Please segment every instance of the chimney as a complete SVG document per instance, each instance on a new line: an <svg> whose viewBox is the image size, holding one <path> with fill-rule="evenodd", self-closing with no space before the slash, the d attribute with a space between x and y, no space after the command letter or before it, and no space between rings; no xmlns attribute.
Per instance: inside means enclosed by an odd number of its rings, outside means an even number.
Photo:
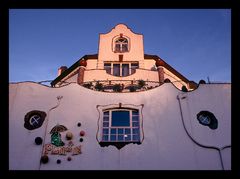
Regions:
<svg viewBox="0 0 240 179"><path fill-rule="evenodd" d="M67 67L65 66L61 66L58 70L58 76L60 76L66 69L67 71Z"/></svg>

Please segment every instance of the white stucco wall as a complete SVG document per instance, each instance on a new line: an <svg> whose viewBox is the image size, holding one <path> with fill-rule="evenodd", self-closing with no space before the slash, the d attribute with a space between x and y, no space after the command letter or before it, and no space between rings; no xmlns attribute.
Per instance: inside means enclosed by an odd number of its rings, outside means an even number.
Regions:
<svg viewBox="0 0 240 179"><path fill-rule="evenodd" d="M108 93L93 91L82 87L76 84L72 84L59 88L52 88L34 83L27 82L27 83L9 84L9 168L16 170L28 169L33 170L87 170L91 169L104 170L110 170L133 169L144 170L148 169L155 170L185 170L212 169L221 170L221 164L219 155L217 150L203 148L195 144L187 135L184 129L177 96L184 97L181 101L184 121L187 129L194 139L205 145L211 145L217 147L221 147L227 145L231 145L230 135L231 131L231 100L231 84L219 84L201 85L196 91L185 93L178 90L171 84L166 84L148 91L131 93ZM120 104L118 103L138 105L144 104L143 111L143 123L144 139L141 145L133 144L129 144L119 150L115 146L101 147L96 140L98 113L95 105L99 105ZM74 134L73 142L77 145L82 144L82 154L74 156L72 156L72 161L66 161L67 156L49 155L49 162L46 164L40 164L41 146L37 146L34 142L35 137L39 136L45 139L45 143L50 143L50 131L57 123L64 125ZM41 110L47 113L45 121L41 127L32 131L27 130L23 127L25 114L32 110ZM205 126L200 125L196 118L196 114L202 110L208 110L214 113L218 120L219 128L214 131ZM231 169L231 148L222 150L223 161L225 169ZM78 142L80 137L79 132L83 129L86 133L83 143ZM50 111L49 110L57 104L57 96L63 96L58 107ZM56 159L62 159L61 165L56 163ZM78 122L82 123L82 127L77 127ZM62 133L63 139L67 131ZM47 132L45 137L45 128Z"/></svg>

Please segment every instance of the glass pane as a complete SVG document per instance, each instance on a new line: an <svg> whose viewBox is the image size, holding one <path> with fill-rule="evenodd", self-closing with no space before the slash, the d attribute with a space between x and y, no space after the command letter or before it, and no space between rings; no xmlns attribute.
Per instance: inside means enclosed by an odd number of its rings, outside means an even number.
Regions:
<svg viewBox="0 0 240 179"><path fill-rule="evenodd" d="M119 128L118 130L118 134L123 134L123 128Z"/></svg>
<svg viewBox="0 0 240 179"><path fill-rule="evenodd" d="M116 141L116 135L111 135L110 138L111 141Z"/></svg>
<svg viewBox="0 0 240 179"><path fill-rule="evenodd" d="M115 52L120 52L120 44L115 44Z"/></svg>
<svg viewBox="0 0 240 179"><path fill-rule="evenodd" d="M131 135L125 135L124 138L125 136L125 141L130 141L131 139Z"/></svg>
<svg viewBox="0 0 240 179"><path fill-rule="evenodd" d="M140 116L132 116L132 121L138 121L139 117Z"/></svg>
<svg viewBox="0 0 240 179"><path fill-rule="evenodd" d="M109 130L107 129L103 129L103 134L108 134L108 132Z"/></svg>
<svg viewBox="0 0 240 179"><path fill-rule="evenodd" d="M109 127L109 122L103 122L103 127Z"/></svg>
<svg viewBox="0 0 240 179"><path fill-rule="evenodd" d="M127 52L128 50L128 44L122 44L122 52Z"/></svg>
<svg viewBox="0 0 240 179"><path fill-rule="evenodd" d="M208 125L209 125L211 120L210 119L208 116L201 115L200 114L199 119L203 124Z"/></svg>
<svg viewBox="0 0 240 179"><path fill-rule="evenodd" d="M139 115L139 114L138 110L133 110L132 113L132 115Z"/></svg>
<svg viewBox="0 0 240 179"><path fill-rule="evenodd" d="M124 137L123 135L118 135L118 141L123 141Z"/></svg>
<svg viewBox="0 0 240 179"><path fill-rule="evenodd" d="M139 141L140 139L139 135L133 135L133 140L135 141Z"/></svg>
<svg viewBox="0 0 240 179"><path fill-rule="evenodd" d="M108 141L108 135L103 135L103 141Z"/></svg>
<svg viewBox="0 0 240 179"><path fill-rule="evenodd" d="M131 134L130 129L125 129L125 134L130 134L130 132Z"/></svg>
<svg viewBox="0 0 240 179"><path fill-rule="evenodd" d="M108 116L104 116L103 119L103 121L109 121L109 117Z"/></svg>
<svg viewBox="0 0 240 179"><path fill-rule="evenodd" d="M111 134L116 134L116 129L111 129Z"/></svg>
<svg viewBox="0 0 240 179"><path fill-rule="evenodd" d="M122 64L122 76L128 76L129 74L129 64Z"/></svg>
<svg viewBox="0 0 240 179"><path fill-rule="evenodd" d="M105 63L104 66L104 68L108 74L111 74L111 64L109 63Z"/></svg>
<svg viewBox="0 0 240 179"><path fill-rule="evenodd" d="M134 128L133 130L133 134L139 134L139 128Z"/></svg>
<svg viewBox="0 0 240 179"><path fill-rule="evenodd" d="M112 126L130 126L130 118L129 111L112 111Z"/></svg>
<svg viewBox="0 0 240 179"><path fill-rule="evenodd" d="M107 112L104 112L104 116L108 116L109 115L109 111L105 111Z"/></svg>
<svg viewBox="0 0 240 179"><path fill-rule="evenodd" d="M113 75L116 76L120 76L120 64L113 64Z"/></svg>
<svg viewBox="0 0 240 179"><path fill-rule="evenodd" d="M139 125L139 123L137 122L133 122L132 125L134 127L138 127Z"/></svg>
<svg viewBox="0 0 240 179"><path fill-rule="evenodd" d="M138 63L131 63L131 74L135 73L137 71L135 70L139 68L139 67Z"/></svg>

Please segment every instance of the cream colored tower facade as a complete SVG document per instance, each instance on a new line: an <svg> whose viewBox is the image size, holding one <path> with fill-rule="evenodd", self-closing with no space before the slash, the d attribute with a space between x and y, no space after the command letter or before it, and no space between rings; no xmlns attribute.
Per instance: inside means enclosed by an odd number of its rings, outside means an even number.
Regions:
<svg viewBox="0 0 240 179"><path fill-rule="evenodd" d="M75 82L81 85L90 83L95 85L97 82L102 84L103 88L110 89L113 84L120 84L124 86L122 91L129 91L129 87L137 85L139 81L144 81L145 89L151 89L161 85L165 82L172 82L179 90L184 86L189 90L196 88L196 83L190 81L174 69L158 56L154 55L144 54L143 35L141 34L135 33L128 27L124 24L118 24L109 32L104 34L100 34L99 41L98 54L90 55L86 55L78 60L78 61L69 68L61 67L58 72L59 76L52 82L52 86L58 87L68 83L73 83Z"/></svg>

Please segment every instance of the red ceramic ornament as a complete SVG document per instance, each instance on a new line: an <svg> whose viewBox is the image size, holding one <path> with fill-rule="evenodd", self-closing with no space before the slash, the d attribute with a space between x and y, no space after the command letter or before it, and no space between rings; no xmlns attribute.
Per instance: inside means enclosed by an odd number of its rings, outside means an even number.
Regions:
<svg viewBox="0 0 240 179"><path fill-rule="evenodd" d="M84 136L85 134L84 130L83 132L82 130L80 133L80 136Z"/></svg>

